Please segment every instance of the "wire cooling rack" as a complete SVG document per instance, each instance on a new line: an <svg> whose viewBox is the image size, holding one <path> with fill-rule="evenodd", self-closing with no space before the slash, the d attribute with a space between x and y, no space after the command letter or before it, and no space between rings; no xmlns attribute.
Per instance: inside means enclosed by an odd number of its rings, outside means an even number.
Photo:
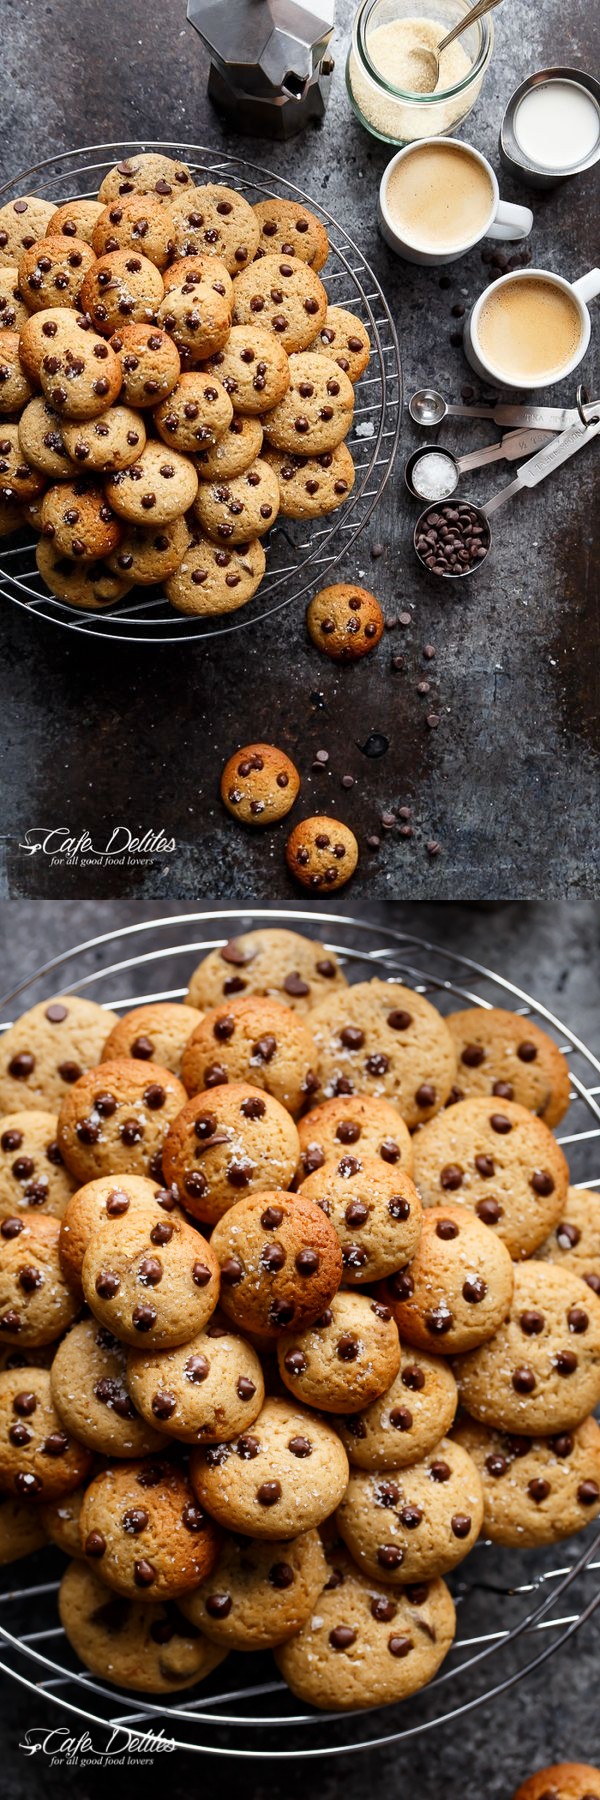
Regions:
<svg viewBox="0 0 600 1800"><path fill-rule="evenodd" d="M409 1741L502 1695L567 1644L600 1605L600 1534L591 1529L547 1551L518 1553L482 1543L450 1579L458 1613L458 1638L438 1677L421 1693L396 1706L345 1715L306 1711L277 1676L266 1656L233 1655L201 1688L156 1701L103 1684L80 1667L57 1620L56 1598L63 1561L51 1550L4 1571L0 1594L0 1668L22 1685L85 1722L137 1733L150 1728L173 1740L177 1749L245 1759L318 1759L335 1753ZM550 1029L570 1063L571 1104L558 1139L568 1153L573 1184L599 1189L600 1062L565 1024L532 997L494 971L422 939L332 913L257 908L248 913L230 909L206 910L150 920L90 939L50 961L0 999L0 1031L21 1011L57 990L85 993L118 1012L145 1001L183 998L194 964L213 947L256 925L285 926L323 939L343 960L349 981L376 975L400 980L431 999L443 1013L464 1005L504 1005Z"/></svg>
<svg viewBox="0 0 600 1800"><path fill-rule="evenodd" d="M324 584L366 526L390 476L399 437L402 407L402 381L398 340L391 314L376 278L357 244L321 204L285 179L257 165L206 147L149 140L91 146L50 158L26 170L0 188L0 206L28 191L57 202L95 195L104 175L114 164L144 150L157 151L188 163L198 184L211 179L239 189L251 203L265 197L291 198L309 205L327 227L331 248L324 276L331 303L345 307L361 317L368 330L372 347L370 362L357 387L354 420L348 442L356 467L356 484L345 506L329 519L301 522L280 518L268 536L266 574L254 599L239 614L200 618L176 613L164 595L153 589L133 589L122 602L105 613L79 612L49 595L35 564L35 535L21 533L17 543L0 541L0 592L18 604L53 623L92 637L137 643L176 644L244 630Z"/></svg>

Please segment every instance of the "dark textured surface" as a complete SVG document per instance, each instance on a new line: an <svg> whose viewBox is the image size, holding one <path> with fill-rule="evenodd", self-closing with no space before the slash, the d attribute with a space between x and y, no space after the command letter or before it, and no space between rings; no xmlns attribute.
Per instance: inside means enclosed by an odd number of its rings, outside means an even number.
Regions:
<svg viewBox="0 0 600 1800"><path fill-rule="evenodd" d="M301 603L257 629L186 651L96 647L4 606L4 662L0 698L12 786L1 829L7 834L0 890L11 896L184 895L293 894L283 863L284 824L274 833L245 832L223 815L217 798L219 769L236 743L277 738L296 757L303 776L301 811L336 811L355 828L363 851L353 893L436 898L572 896L599 891L595 799L599 742L598 617L594 584L592 491L598 450L592 447L532 496L522 497L498 516L494 558L471 583L437 585L415 567L410 540L416 511L403 486L402 463L417 436L406 423L399 463L375 520L343 573L375 586L390 616L409 609L414 623L387 634L375 656L352 671L338 671L306 641ZM206 99L206 59L179 1L134 0L100 9L92 0L5 1L1 83L6 177L49 153L86 141L151 136L224 145L280 169L323 202L357 238L380 278L400 329L407 395L427 379L455 397L469 372L450 338L452 304L474 299L487 276L478 251L450 269L451 288L440 288L439 271L416 270L395 260L377 237L375 191L388 155L357 126L346 99L343 70L353 5L339 0L334 90L325 123L286 147L229 137ZM477 108L461 130L497 161L497 131L509 93L531 69L559 62L593 66L598 19L586 0L531 2L509 0L497 20L495 57ZM87 827L100 844L121 821L135 831L162 826L177 839L177 852L159 868L52 866L46 857L25 858L17 844L28 826L67 824L74 836ZM547 194L529 195L504 177L501 186L509 199L533 199L533 261L576 277L596 259L592 175ZM405 803L414 806L415 836L409 843L392 834L375 853L364 848L382 809ZM445 427L445 440L462 450L489 441L489 424ZM470 476L467 492L482 500L510 477L502 465ZM389 736L390 749L380 761L367 761L357 746L374 727ZM310 772L317 747L330 750L328 773ZM405 673L391 672L392 652L406 656ZM339 785L345 770L357 777L349 796ZM428 730L424 716L433 709L440 715L439 730ZM425 672L433 685L428 697L415 692ZM443 854L432 861L425 845L440 839ZM594 385L593 348L582 373ZM430 641L437 657L426 665L421 652ZM567 382L559 398L571 403L575 383ZM376 562L369 555L375 541L386 547Z"/></svg>
<svg viewBox="0 0 600 1800"><path fill-rule="evenodd" d="M597 1699L598 1622L589 1623L568 1648L505 1697L406 1746L321 1762L313 1768L300 1756L291 1766L223 1764L179 1755L158 1758L139 1778L144 1794L163 1795L166 1783L175 1800L183 1800L197 1779L208 1800L219 1800L225 1782L234 1800L301 1800L309 1790L328 1800L364 1800L382 1782L393 1800L510 1800L515 1788L533 1769L557 1760L600 1761L600 1733ZM372 924L419 934L496 969L557 1013L593 1048L598 1048L598 964L600 913L595 905L434 907L386 906L376 902L370 909L354 909ZM0 953L3 987L32 973L41 962L92 936L159 917L159 907L132 903L6 904L0 907ZM43 1698L6 1686L2 1695L4 1720L3 1788L10 1800L36 1800L44 1794L63 1795L66 1779L78 1797L106 1792L107 1780L130 1791L135 1772L83 1768L51 1770L46 1756L29 1759L19 1747L27 1728L59 1725L64 1717ZM490 1600L489 1630L497 1621L497 1601ZM111 953L106 948L96 954L98 967L104 966ZM93 1743L101 1750L104 1739L96 1729ZM162 912L175 915L179 908L168 902ZM569 1596L565 1596L560 1613L570 1613ZM558 1549L555 1567L564 1563L564 1552ZM84 1726L72 1720L75 1738ZM188 977L187 962L178 977Z"/></svg>

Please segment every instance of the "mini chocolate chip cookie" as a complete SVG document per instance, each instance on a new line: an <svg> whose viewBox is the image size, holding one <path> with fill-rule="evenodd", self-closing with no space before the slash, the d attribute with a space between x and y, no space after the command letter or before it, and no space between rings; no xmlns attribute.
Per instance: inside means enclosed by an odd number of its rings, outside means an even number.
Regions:
<svg viewBox="0 0 600 1800"><path fill-rule="evenodd" d="M59 1245L60 1264L64 1276L76 1296L83 1301L81 1277L84 1255L92 1235L103 1223L122 1218L127 1213L136 1218L157 1211L153 1223L163 1225L175 1215L182 1221L184 1217L170 1189L145 1177L123 1173L119 1177L104 1176L80 1186L70 1200L61 1222Z"/></svg>
<svg viewBox="0 0 600 1800"><path fill-rule="evenodd" d="M427 1455L452 1426L457 1406L457 1387L449 1365L438 1355L434 1357L401 1344L401 1362L399 1372L384 1394L356 1413L338 1416L336 1425L346 1449L351 1465L368 1470L381 1470L406 1467Z"/></svg>
<svg viewBox="0 0 600 1800"><path fill-rule="evenodd" d="M288 1188L297 1162L298 1140L297 1128L284 1107L268 1093L246 1083L234 1082L216 1087L189 1100L171 1126L163 1149L164 1175L194 1218L213 1224L227 1212L243 1192Z"/></svg>
<svg viewBox="0 0 600 1800"><path fill-rule="evenodd" d="M182 1060L182 1076L189 1095L230 1081L247 1081L271 1094L295 1117L300 1113L313 1084L314 1045L310 1029L291 1009L270 998L252 995L225 1001L207 1013L185 1048Z"/></svg>
<svg viewBox="0 0 600 1800"><path fill-rule="evenodd" d="M346 989L346 981L336 955L318 941L306 938L292 931L268 927L242 934L210 952L199 964L192 975L187 996L188 1004L208 1010L231 996L251 993L281 1000L288 1008L304 1014L329 993Z"/></svg>
<svg viewBox="0 0 600 1800"><path fill-rule="evenodd" d="M20 360L19 351L19 332L4 329L0 336L0 415L20 412L32 398L33 390Z"/></svg>
<svg viewBox="0 0 600 1800"><path fill-rule="evenodd" d="M83 1561L83 1554L79 1529L80 1512L87 1483L83 1484L70 1492L35 1509L40 1516L47 1538L68 1557Z"/></svg>
<svg viewBox="0 0 600 1800"><path fill-rule="evenodd" d="M20 291L18 279L18 269L16 265L0 266L0 332L6 330L19 332L28 319L29 314Z"/></svg>
<svg viewBox="0 0 600 1800"><path fill-rule="evenodd" d="M365 1295L340 1291L311 1324L303 1328L300 1322L281 1339L277 1347L279 1372L287 1388L303 1403L327 1412L344 1414L357 1412L387 1391L397 1374L400 1364L400 1348L397 1329L389 1308Z"/></svg>
<svg viewBox="0 0 600 1800"><path fill-rule="evenodd" d="M30 466L25 458L20 444L18 425L0 418L0 494L9 500L22 504L35 499L42 494L46 485L45 478L39 470Z"/></svg>
<svg viewBox="0 0 600 1800"><path fill-rule="evenodd" d="M317 271L323 267L329 254L329 241L325 226L309 209L291 199L280 199L272 197L254 204L253 211L259 227L259 243L256 253L258 259L274 254L292 255L311 265Z"/></svg>
<svg viewBox="0 0 600 1800"><path fill-rule="evenodd" d="M385 622L382 609L376 598L366 589L347 583L339 583L322 590L310 601L306 615L308 633L317 649L327 654L332 660L344 663L351 663L362 658L376 648L383 634Z"/></svg>
<svg viewBox="0 0 600 1800"><path fill-rule="evenodd" d="M4 1494L0 1494L0 1567L34 1553L47 1543L47 1535L41 1515L41 1510Z"/></svg>
<svg viewBox="0 0 600 1800"><path fill-rule="evenodd" d="M217 378L198 370L182 375L169 397L156 408L153 417L159 433L165 443L185 452L195 453L206 445L211 446L227 429L233 417L233 409L230 398Z"/></svg>
<svg viewBox="0 0 600 1800"><path fill-rule="evenodd" d="M235 281L233 320L235 324L247 324L257 321L271 330L288 353L307 350L315 334L325 322L327 310L327 293L319 277L305 261L288 255L268 254L250 265Z"/></svg>
<svg viewBox="0 0 600 1800"><path fill-rule="evenodd" d="M121 400L134 408L155 407L172 392L179 378L181 364L176 345L166 331L137 324L121 324L111 338L111 347L119 359L122 377Z"/></svg>
<svg viewBox="0 0 600 1800"><path fill-rule="evenodd" d="M100 611L106 610L122 598L132 586L132 581L116 573L104 562L95 561L89 563L73 560L62 555L49 540L42 537L36 546L36 562L39 573L52 594L58 599L69 605L83 610Z"/></svg>
<svg viewBox="0 0 600 1800"><path fill-rule="evenodd" d="M138 460L130 466L107 476L104 491L109 503L120 516L129 522L141 525L162 525L170 522L187 511L194 501L198 486L198 478L191 459L156 442L148 442Z"/></svg>
<svg viewBox="0 0 600 1800"><path fill-rule="evenodd" d="M49 477L64 479L71 473L69 457L63 437L64 424L42 396L36 395L25 407L18 422L19 443L26 462ZM0 354L2 344L0 339Z"/></svg>
<svg viewBox="0 0 600 1800"><path fill-rule="evenodd" d="M61 428L62 441L72 462L86 470L111 471L125 467L138 459L146 445L146 429L142 418L129 407L117 404L94 420L74 422L63 421Z"/></svg>
<svg viewBox="0 0 600 1800"><path fill-rule="evenodd" d="M103 202L93 199L83 198L65 202L55 210L48 222L48 235L53 236L61 235L68 239L77 239L85 241L87 245L92 245L93 231L98 219L104 211Z"/></svg>
<svg viewBox="0 0 600 1800"><path fill-rule="evenodd" d="M309 347L312 352L328 355L343 371L354 384L364 372L370 359L371 347L369 336L363 321L351 312L341 307L329 305L324 322Z"/></svg>
<svg viewBox="0 0 600 1800"><path fill-rule="evenodd" d="M78 1307L72 1292L64 1280L59 1261L58 1246L61 1226L59 1219L38 1210L31 1213L4 1217L0 1226L0 1340L4 1343L33 1348L51 1343L61 1335L77 1314Z"/></svg>
<svg viewBox="0 0 600 1800"><path fill-rule="evenodd" d="M514 1796L512 1800L600 1800L600 1769L579 1763L561 1763L540 1770L525 1781Z"/></svg>
<svg viewBox="0 0 600 1800"><path fill-rule="evenodd" d="M81 305L96 329L106 337L118 331L121 322L153 323L164 296L164 288L160 271L149 258L136 251L118 250L95 259L81 286Z"/></svg>
<svg viewBox="0 0 600 1800"><path fill-rule="evenodd" d="M210 1640L225 1650L234 1649L241 1651L262 1650L287 1642L310 1618L328 1575L324 1552L319 1533L313 1529L275 1547L267 1542L228 1535L211 1576L191 1595L181 1602L187 1617L203 1631Z"/></svg>
<svg viewBox="0 0 600 1800"><path fill-rule="evenodd" d="M116 1177L120 1172L151 1176L159 1182L162 1178L161 1151L168 1128L187 1097L181 1082L167 1069L152 1062L145 1063L135 1059L119 1058L99 1065L77 1080L68 1092L61 1106L58 1137L63 1159L73 1175L83 1184L103 1174Z"/></svg>
<svg viewBox="0 0 600 1800"><path fill-rule="evenodd" d="M155 529L142 526L132 526L124 531L121 541L117 549L108 560L108 566L114 576L127 580L129 584L148 586L166 582L180 567L189 543L190 534L185 519L179 517Z"/></svg>
<svg viewBox="0 0 600 1800"><path fill-rule="evenodd" d="M277 1189L255 1193L234 1203L213 1229L210 1246L220 1266L222 1309L240 1330L249 1332L267 1345L292 1328L299 1333L325 1311L339 1287L342 1275L342 1258L336 1231L322 1212L307 1199Z"/></svg>
<svg viewBox="0 0 600 1800"><path fill-rule="evenodd" d="M299 449L309 455L317 456L334 448L347 436L352 424L354 408L354 389L349 379L330 358L306 351L289 356L289 387L283 398L266 412L269 402L264 402L263 426L267 440L276 449L293 452Z"/></svg>
<svg viewBox="0 0 600 1800"><path fill-rule="evenodd" d="M174 1692L204 1680L223 1659L226 1652L207 1639L184 1615L175 1603L154 1604L144 1601L127 1599L106 1586L91 1566L75 1561L68 1567L62 1580L58 1600L60 1619L69 1642L86 1667L95 1675L125 1688L153 1694Z"/></svg>
<svg viewBox="0 0 600 1800"><path fill-rule="evenodd" d="M5 1370L0 1376L0 1486L20 1501L51 1501L79 1486L89 1475L93 1460L90 1452L67 1433L52 1402L49 1371L37 1368Z"/></svg>
<svg viewBox="0 0 600 1800"><path fill-rule="evenodd" d="M219 1297L219 1267L215 1252L177 1212L155 1218L153 1212L140 1210L111 1218L91 1235L83 1260L81 1276L85 1299L101 1325L125 1343L138 1347L142 1338L151 1348L166 1349L187 1343L207 1324Z"/></svg>
<svg viewBox="0 0 600 1800"><path fill-rule="evenodd" d="M476 1097L451 1105L415 1141L414 1178L425 1206L439 1205L445 1194L475 1211L481 1221L498 1232L514 1258L531 1256L563 1214L569 1181L566 1159L547 1126L524 1107L507 1100Z"/></svg>
<svg viewBox="0 0 600 1800"><path fill-rule="evenodd" d="M252 208L239 191L221 184L207 183L193 188L190 193L175 197L170 207L176 257L215 256L223 262L231 276L236 275L252 262L259 243L259 227Z"/></svg>
<svg viewBox="0 0 600 1800"><path fill-rule="evenodd" d="M262 425L258 418L234 414L230 424L213 445L201 447L196 456L196 466L201 480L227 480L244 472L260 454L263 441Z"/></svg>
<svg viewBox="0 0 600 1800"><path fill-rule="evenodd" d="M394 1586L428 1579L446 1573L462 1561L475 1544L482 1525L484 1511L483 1488L479 1471L465 1449L455 1441L443 1437L434 1449L419 1462L389 1474L352 1469L347 1489L336 1513L336 1524L358 1568L371 1577L383 1576Z"/></svg>
<svg viewBox="0 0 600 1800"><path fill-rule="evenodd" d="M190 1479L201 1503L226 1528L258 1539L287 1540L318 1525L335 1511L348 1482L348 1460L339 1438L328 1422L288 1399L268 1398L251 1428L227 1444L193 1450L190 1461Z"/></svg>
<svg viewBox="0 0 600 1800"><path fill-rule="evenodd" d="M123 1344L93 1318L86 1318L73 1326L58 1347L51 1369L51 1392L54 1405L66 1429L91 1450L100 1455L121 1458L139 1457L161 1448L164 1438L156 1419L147 1420L137 1411L128 1386L126 1353Z"/></svg>
<svg viewBox="0 0 600 1800"><path fill-rule="evenodd" d="M113 1590L130 1598L169 1599L194 1589L213 1569L219 1549L219 1536L213 1522L199 1504L181 1465L155 1457L110 1467L95 1477L86 1490L80 1514L80 1529L85 1558Z"/></svg>
<svg viewBox="0 0 600 1800"><path fill-rule="evenodd" d="M133 1009L120 1017L108 1036L102 1052L102 1061L124 1057L146 1062L159 1063L179 1076L183 1048L197 1025L201 1022L202 1014L193 1007L170 1002L154 1002Z"/></svg>
<svg viewBox="0 0 600 1800"><path fill-rule="evenodd" d="M324 815L315 815L299 822L291 832L285 847L286 861L290 872L301 885L315 891L323 887L333 892L345 885L356 870L359 853L357 840L349 827L340 821Z"/></svg>
<svg viewBox="0 0 600 1800"><path fill-rule="evenodd" d="M192 287L185 281L181 287L171 287L158 307L156 316L158 324L170 334L181 353L188 353L193 359L202 361L220 351L227 342L231 324L229 301L208 282L196 284Z"/></svg>
<svg viewBox="0 0 600 1800"><path fill-rule="evenodd" d="M301 1153L297 1179L299 1183L332 1158L341 1156L345 1150L371 1158L378 1157L387 1165L411 1174L413 1157L412 1142L408 1129L392 1101L362 1095L342 1096L315 1107L300 1120L298 1125Z"/></svg>
<svg viewBox="0 0 600 1800"><path fill-rule="evenodd" d="M45 235L55 209L53 203L28 195L6 203L0 210L0 265L9 266L18 265L21 255Z"/></svg>
<svg viewBox="0 0 600 1800"><path fill-rule="evenodd" d="M212 357L209 364L211 371L217 374L231 398L235 412L252 416L262 414L282 401L290 382L290 360L275 335L266 328L253 323L249 326L236 325L231 328L225 347Z"/></svg>
<svg viewBox="0 0 600 1800"><path fill-rule="evenodd" d="M145 195L134 193L110 202L100 213L93 228L92 241L94 253L98 259L117 251L139 251L160 270L164 268L172 254L174 246L169 212L157 196Z"/></svg>
<svg viewBox="0 0 600 1800"><path fill-rule="evenodd" d="M122 537L123 526L106 499L102 484L76 480L54 485L47 490L42 505L42 534L51 540L53 547L58 553L76 561L99 561L115 550Z"/></svg>
<svg viewBox="0 0 600 1800"><path fill-rule="evenodd" d="M600 1200L596 1191L570 1186L563 1216L550 1235L535 1253L536 1259L553 1262L579 1275L596 1294L600 1296Z"/></svg>
<svg viewBox="0 0 600 1800"><path fill-rule="evenodd" d="M67 308L79 307L83 281L95 263L95 253L83 239L47 235L24 251L19 261L19 286L30 311L35 312L58 305Z"/></svg>
<svg viewBox="0 0 600 1800"><path fill-rule="evenodd" d="M344 1285L352 1287L379 1280L419 1256L418 1246L421 1233L422 1208L417 1192L408 1173L387 1165L382 1160L351 1148L324 1163L302 1182L300 1194L315 1203L332 1221L341 1245ZM507 1289L512 1293L512 1281Z"/></svg>
<svg viewBox="0 0 600 1800"><path fill-rule="evenodd" d="M306 1703L335 1712L381 1706L402 1700L426 1685L439 1668L452 1645L455 1631L455 1608L447 1586L441 1579L397 1589L385 1582L385 1570L378 1569L375 1579L359 1570L345 1553L336 1548L329 1553L330 1576L309 1618L297 1634L276 1653L277 1666L294 1693Z"/></svg>
<svg viewBox="0 0 600 1800"><path fill-rule="evenodd" d="M515 1266L513 1302L510 1311L492 1341L457 1359L453 1365L462 1404L478 1421L511 1432L546 1435L568 1431L594 1410L600 1399L600 1301L577 1276L550 1263L532 1262Z"/></svg>
<svg viewBox="0 0 600 1800"><path fill-rule="evenodd" d="M88 319L68 309L56 312L51 309L31 316L20 337L21 357L29 371L37 363L37 376L45 397L63 419L88 420L107 410L116 400L122 384L121 366L113 348L92 330Z"/></svg>
<svg viewBox="0 0 600 1800"><path fill-rule="evenodd" d="M325 516L344 504L354 485L355 477L354 463L346 444L342 442L333 449L317 457L306 457L272 449L268 445L264 456L278 480L280 511L287 517L301 519Z"/></svg>
<svg viewBox="0 0 600 1800"><path fill-rule="evenodd" d="M258 458L247 470L226 482L201 481L193 509L194 514L203 532L220 544L234 544L265 535L274 524L279 510L279 489L276 477L266 460Z"/></svg>
<svg viewBox="0 0 600 1800"><path fill-rule="evenodd" d="M447 1099L455 1072L454 1048L444 1021L426 998L399 983L373 980L356 984L349 992L333 995L313 1012L311 1023L317 1045L320 1098L360 1093L393 1100L406 1124L412 1129L441 1109Z"/></svg>
<svg viewBox="0 0 600 1800"><path fill-rule="evenodd" d="M249 825L271 825L288 814L295 802L301 785L299 773L291 760L283 751L272 745L259 743L245 746L232 755L225 764L221 777L220 792L224 804L233 817Z"/></svg>
<svg viewBox="0 0 600 1800"><path fill-rule="evenodd" d="M590 1525L600 1510L600 1429L592 1416L572 1430L549 1438L515 1436L489 1428L465 1417L458 1424L454 1436L476 1462L484 1486L484 1535L496 1543L525 1548L554 1543Z"/></svg>
<svg viewBox="0 0 600 1800"><path fill-rule="evenodd" d="M233 303L233 281L224 263L217 256L200 255L180 258L171 263L163 272L163 279L166 294L173 288L186 288L191 294L199 284L208 284L227 301L230 309Z"/></svg>
<svg viewBox="0 0 600 1800"><path fill-rule="evenodd" d="M57 1116L44 1110L28 1109L7 1114L0 1121L0 1217L19 1217L33 1207L61 1219L75 1187L75 1182L64 1166L57 1139Z"/></svg>
<svg viewBox="0 0 600 1800"><path fill-rule="evenodd" d="M264 549L259 538L227 549L211 540L197 529L188 532L188 545L177 570L167 581L165 589L168 599L177 610L192 615L224 614L247 605L259 587L265 571L266 561Z"/></svg>
<svg viewBox="0 0 600 1800"><path fill-rule="evenodd" d="M441 1350L447 1354L471 1350L491 1339L507 1315L513 1295L513 1266L507 1247L474 1215L459 1205L445 1204L424 1211L419 1242L409 1266L401 1268L384 1283L381 1295L393 1311L402 1339L425 1350Z"/></svg>
<svg viewBox="0 0 600 1800"><path fill-rule="evenodd" d="M122 160L107 172L102 181L97 197L106 207L110 202L135 193L155 195L163 206L170 206L174 198L184 190L194 185L188 165L161 152L144 152Z"/></svg>
<svg viewBox="0 0 600 1800"><path fill-rule="evenodd" d="M514 1101L534 1112L552 1128L559 1122L568 1108L570 1096L570 1073L566 1059L548 1034L528 1018L499 1008L486 1009L475 1007L447 1015L447 1024L456 1048L458 1084L461 1099L484 1095Z"/></svg>
<svg viewBox="0 0 600 1800"><path fill-rule="evenodd" d="M263 1375L258 1355L243 1338L222 1326L209 1324L208 1329L199 1333L181 1348L152 1352L130 1350L127 1365L128 1385L136 1405L150 1425L186 1443L217 1442L228 1440L252 1424L262 1407L265 1396Z"/></svg>

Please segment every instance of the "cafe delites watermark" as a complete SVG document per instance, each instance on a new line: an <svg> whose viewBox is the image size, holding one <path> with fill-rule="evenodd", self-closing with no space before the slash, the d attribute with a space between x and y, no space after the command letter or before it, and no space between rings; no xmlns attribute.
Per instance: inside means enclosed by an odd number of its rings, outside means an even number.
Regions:
<svg viewBox="0 0 600 1800"><path fill-rule="evenodd" d="M102 1744L86 1729L77 1736L66 1723L49 1728L44 1726L26 1728L18 1748L29 1757L40 1756L49 1767L132 1766L151 1765L157 1755L174 1753L176 1747L175 1740L165 1734L162 1726L155 1732L151 1727L140 1732L124 1725L107 1726L107 1740Z"/></svg>
<svg viewBox="0 0 600 1800"><path fill-rule="evenodd" d="M137 831L126 825L118 823L111 828L103 839L85 829L73 833L68 825L30 827L18 841L18 850L29 858L39 857L48 859L50 867L149 866L173 855L177 847L175 839L167 834L163 828Z"/></svg>

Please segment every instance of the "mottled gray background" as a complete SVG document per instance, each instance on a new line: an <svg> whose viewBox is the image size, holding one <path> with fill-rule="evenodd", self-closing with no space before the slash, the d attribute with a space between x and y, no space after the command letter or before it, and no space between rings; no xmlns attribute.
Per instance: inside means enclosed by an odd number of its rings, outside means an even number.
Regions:
<svg viewBox="0 0 600 1800"><path fill-rule="evenodd" d="M1 626L4 649L0 710L12 785L1 824L0 889L6 897L195 896L293 895L282 857L287 825L265 832L242 830L219 806L217 776L231 750L254 739L280 740L297 761L304 783L296 816L322 810L345 817L359 837L362 857L354 883L355 895L402 898L575 897L598 891L599 650L593 488L598 446L497 516L494 559L470 583L437 584L417 568L410 543L416 510L403 485L402 463L418 437L405 420L399 461L382 506L340 574L376 587L389 618L407 609L414 623L386 635L375 655L353 670L337 670L306 638L301 601L262 626L184 650L92 644L4 605ZM343 77L354 0L338 0L333 92L325 123L285 147L231 135L206 100L206 54L185 19L184 0L136 0L99 6L92 0L5 0L0 82L5 176L51 153L83 143L146 136L219 146L278 169L325 205L357 239L383 285L399 329L407 394L431 379L454 398L470 375L460 348L450 345L451 305L473 301L489 275L478 250L450 268L451 288L441 288L439 270L416 269L395 259L377 235L374 199L389 150L366 136L349 109ZM556 62L593 67L598 44L597 9L586 0L507 0L495 17L496 51L483 93L463 131L498 164L497 134L508 96L527 73ZM535 262L574 277L598 260L594 175L536 195L502 176L506 198L532 202L536 219L531 244ZM74 836L86 828L101 842L117 822L136 831L162 827L177 839L177 854L158 868L55 868L18 850L27 827L67 825ZM407 803L414 807L415 837L408 843L392 833L375 854L364 848L382 810ZM445 428L444 440L460 450L489 442L496 429L483 422ZM465 492L483 500L511 477L501 464L470 476ZM369 762L358 747L374 728L390 739L388 755ZM593 340L582 373L592 388L599 364ZM328 773L311 771L316 748L330 750ZM424 699L415 690L426 669L433 688ZM392 652L406 656L405 673L391 672ZM431 862L424 847L433 837L443 853ZM345 770L357 779L350 795L339 784ZM436 660L424 665L423 645L435 643ZM573 381L561 384L560 398L573 401ZM434 709L440 729L428 730L424 716ZM374 563L369 552L378 541L385 553Z"/></svg>

